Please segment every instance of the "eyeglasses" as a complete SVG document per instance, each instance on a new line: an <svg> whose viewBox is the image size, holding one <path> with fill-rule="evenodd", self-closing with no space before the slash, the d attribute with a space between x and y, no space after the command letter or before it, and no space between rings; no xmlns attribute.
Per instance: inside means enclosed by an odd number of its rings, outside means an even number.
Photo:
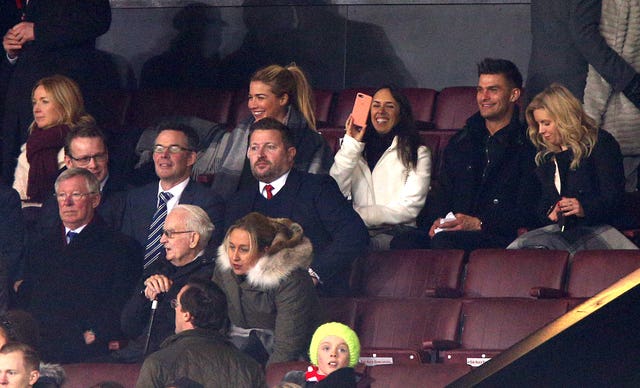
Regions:
<svg viewBox="0 0 640 388"><path fill-rule="evenodd" d="M60 202L65 202L70 196L74 202L79 201L88 196L93 194L97 194L94 192L84 193L74 192L70 194L68 194L63 192L61 193L54 193L54 197Z"/></svg>
<svg viewBox="0 0 640 388"><path fill-rule="evenodd" d="M175 299L171 299L170 304L170 306L174 309L176 309L179 305L180 307L180 303L176 300L178 299L173 298Z"/></svg>
<svg viewBox="0 0 640 388"><path fill-rule="evenodd" d="M89 165L92 159L93 159L96 164L104 162L107 158L107 154L105 153L102 153L94 155L78 158L72 157L74 156L69 156L72 160L76 162L77 165L82 167L87 166Z"/></svg>
<svg viewBox="0 0 640 388"><path fill-rule="evenodd" d="M162 233L165 236L170 239L174 237L175 237L176 234L192 233L195 231L179 231L163 230Z"/></svg>
<svg viewBox="0 0 640 388"><path fill-rule="evenodd" d="M154 153L158 153L162 154L166 152L167 149L171 154L175 154L186 151L188 152L192 152L194 150L177 145L173 145L166 147L165 146L157 144L153 146L152 150Z"/></svg>

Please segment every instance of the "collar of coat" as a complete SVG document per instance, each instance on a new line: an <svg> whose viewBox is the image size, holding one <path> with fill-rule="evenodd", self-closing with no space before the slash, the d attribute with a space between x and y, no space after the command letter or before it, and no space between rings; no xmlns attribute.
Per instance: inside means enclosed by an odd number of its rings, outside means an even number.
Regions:
<svg viewBox="0 0 640 388"><path fill-rule="evenodd" d="M263 289L269 289L277 287L281 281L290 275L294 270L301 269L307 271L311 263L313 248L308 238L303 237L302 241L298 244L292 247L282 249L274 254L268 254L261 257L256 264L247 274L246 281L251 285ZM219 270L228 271L232 271L231 264L224 243L218 249L218 258L216 264Z"/></svg>

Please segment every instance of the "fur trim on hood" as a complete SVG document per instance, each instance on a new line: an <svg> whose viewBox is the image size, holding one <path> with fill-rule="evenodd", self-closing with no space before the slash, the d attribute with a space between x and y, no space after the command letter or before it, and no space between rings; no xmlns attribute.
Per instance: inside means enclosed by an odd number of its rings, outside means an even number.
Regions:
<svg viewBox="0 0 640 388"><path fill-rule="evenodd" d="M311 263L313 250L312 245L308 238L303 236L301 227L298 224L289 222L288 228L292 233L291 237L287 238L284 233L278 233L270 246L269 253L261 257L256 264L247 274L247 280L250 285L265 289L274 288L279 285L282 280L291 274L294 270L299 269L308 270ZM232 271L230 262L226 246L227 240L218 248L218 257L216 265L219 270L228 271Z"/></svg>

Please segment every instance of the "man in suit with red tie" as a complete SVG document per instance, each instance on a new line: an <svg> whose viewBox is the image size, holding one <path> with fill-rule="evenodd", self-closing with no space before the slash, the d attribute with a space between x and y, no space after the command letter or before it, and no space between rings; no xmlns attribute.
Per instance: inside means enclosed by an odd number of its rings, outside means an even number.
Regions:
<svg viewBox="0 0 640 388"><path fill-rule="evenodd" d="M108 341L122 337L119 328L120 312L142 270L141 260L142 253L133 240L118 232L111 231L94 211L100 202L100 187L97 178L86 169L72 168L60 174L55 183L55 190L61 222L46 231L26 247L24 281L18 290L19 299L27 310L33 314L40 326L41 342L40 350L44 360L63 363L82 362L108 353Z"/></svg>

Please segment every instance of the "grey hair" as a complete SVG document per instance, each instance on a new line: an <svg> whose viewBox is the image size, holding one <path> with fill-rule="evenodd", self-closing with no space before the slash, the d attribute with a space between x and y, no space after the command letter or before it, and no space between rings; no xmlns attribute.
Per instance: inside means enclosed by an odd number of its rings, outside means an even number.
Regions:
<svg viewBox="0 0 640 388"><path fill-rule="evenodd" d="M200 235L199 247L203 248L207 245L215 228L208 215L203 209L198 206L185 204L178 204L173 208L171 212L178 210L184 210L186 213L185 222L187 230L192 230Z"/></svg>
<svg viewBox="0 0 640 388"><path fill-rule="evenodd" d="M87 187L88 192L93 193L100 193L100 183L93 173L86 169L82 168L70 168L61 173L56 180L54 186L56 193L58 192L59 186L62 182L75 177L78 176L84 177Z"/></svg>

